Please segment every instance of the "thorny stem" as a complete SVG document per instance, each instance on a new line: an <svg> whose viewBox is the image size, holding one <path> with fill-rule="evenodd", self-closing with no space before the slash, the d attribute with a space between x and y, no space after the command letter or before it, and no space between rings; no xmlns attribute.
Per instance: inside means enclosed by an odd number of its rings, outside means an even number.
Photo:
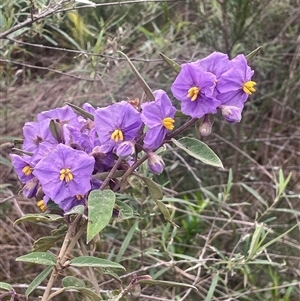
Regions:
<svg viewBox="0 0 300 301"><path fill-rule="evenodd" d="M57 260L57 262L52 272L45 291L42 298L42 301L47 301L51 299L49 296L53 285L60 271L68 258L68 254L72 251L75 245L85 229L85 223L81 225L81 227L74 237L72 238L77 227L81 219L81 215L78 215L69 227L65 237L60 251Z"/></svg>
<svg viewBox="0 0 300 301"><path fill-rule="evenodd" d="M90 279L95 289L96 295L97 293L100 297L100 289L98 283L93 267L89 267L88 270L89 268ZM84 256L88 256L88 253L85 245L81 238L79 241L79 242L82 253Z"/></svg>
<svg viewBox="0 0 300 301"><path fill-rule="evenodd" d="M142 164L143 162L147 160L148 156L148 154L146 154L140 159L135 162L125 173L122 178L121 182L116 184L116 185L113 190L116 191L121 187L122 187L126 180L128 176L132 174L136 168Z"/></svg>
<svg viewBox="0 0 300 301"><path fill-rule="evenodd" d="M104 181L99 189L101 190L105 190L104 189L111 179L113 178L114 174L116 171L118 167L122 161L123 160L122 158L118 158L117 162L116 162L111 170Z"/></svg>

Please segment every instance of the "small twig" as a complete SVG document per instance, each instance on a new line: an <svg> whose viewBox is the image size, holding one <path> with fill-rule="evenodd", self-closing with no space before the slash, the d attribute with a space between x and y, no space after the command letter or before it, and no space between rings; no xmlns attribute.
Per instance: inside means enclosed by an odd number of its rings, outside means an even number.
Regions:
<svg viewBox="0 0 300 301"><path fill-rule="evenodd" d="M46 67L30 65L31 64L22 63L20 62L3 59L0 59L0 62L19 65L24 66L29 68L45 70L49 72L53 72L61 75L71 77L79 80L83 80L93 82L102 81L100 80L93 79L89 78L85 78L80 76L72 75L74 74L65 73L61 71Z"/></svg>

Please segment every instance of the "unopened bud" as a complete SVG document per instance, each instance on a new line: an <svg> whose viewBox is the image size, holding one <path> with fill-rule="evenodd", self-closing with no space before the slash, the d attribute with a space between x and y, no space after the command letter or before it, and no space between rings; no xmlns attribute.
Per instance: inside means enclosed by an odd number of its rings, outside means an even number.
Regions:
<svg viewBox="0 0 300 301"><path fill-rule="evenodd" d="M242 117L241 114L242 110L240 108L233 106L229 106L223 105L219 107L221 108L222 114L225 120L230 123L236 123L240 122Z"/></svg>
<svg viewBox="0 0 300 301"><path fill-rule="evenodd" d="M38 190L39 184L39 182L37 178L35 177L26 182L25 186L23 188L23 193L27 198L31 198L36 196Z"/></svg>
<svg viewBox="0 0 300 301"><path fill-rule="evenodd" d="M199 127L199 131L200 135L205 137L210 135L212 131L212 125L210 121L209 116L207 113L204 117L202 124Z"/></svg>
<svg viewBox="0 0 300 301"><path fill-rule="evenodd" d="M150 151L149 153L148 151L148 164L150 171L154 174L160 174L163 172L165 164L161 156L160 156L155 153Z"/></svg>
<svg viewBox="0 0 300 301"><path fill-rule="evenodd" d="M121 143L120 144L116 149L116 153L119 157L124 159L134 154L135 152L135 143L131 141L125 141Z"/></svg>

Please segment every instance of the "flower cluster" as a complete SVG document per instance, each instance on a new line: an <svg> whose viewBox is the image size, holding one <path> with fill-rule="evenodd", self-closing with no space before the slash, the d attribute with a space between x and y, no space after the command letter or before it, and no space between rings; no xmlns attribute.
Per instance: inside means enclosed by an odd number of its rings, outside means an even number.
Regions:
<svg viewBox="0 0 300 301"><path fill-rule="evenodd" d="M39 200L38 204L42 210L45 206L49 201L55 202L65 213L77 205L86 205L88 195L91 190L100 188L102 183L97 177L98 173L110 171L118 158L124 159L124 164L120 164L119 169L128 169L134 160L137 146L149 154L149 169L155 174L161 173L164 165L161 158L157 167L152 158L158 156L153 152L161 146L165 137L174 127L174 117L176 109L172 105L165 91L159 90L154 92L155 100L142 105L142 112L127 101L122 101L103 108L94 108L89 104L84 104L83 109L94 116L93 120L79 116L68 106L44 112L37 115L37 122L27 122L23 128L24 141L23 146L23 155L11 154L12 159L15 170L21 182L24 183L23 194L28 197L35 197ZM145 136L143 129L145 125L149 128Z"/></svg>
<svg viewBox="0 0 300 301"><path fill-rule="evenodd" d="M200 60L182 65L181 70L174 82L171 88L174 97L181 101L181 112L194 118L200 118L208 114L215 114L219 108L225 120L230 123L235 123L241 121L241 114L248 96L255 92L255 82L251 80L254 72L248 65L245 56L241 54L230 61L227 55L219 52L214 52L205 58Z"/></svg>
<svg viewBox="0 0 300 301"><path fill-rule="evenodd" d="M26 197L35 197L39 200L38 205L44 210L49 201L56 203L65 213L77 205L86 205L88 195L92 189L104 188L97 174L111 171L119 157L118 169L128 169L138 158L138 153L143 150L148 156L148 165L151 172L158 175L164 170L164 161L155 152L164 142L167 136L175 127L175 116L176 110L166 92L162 90L158 90L153 93L155 99L144 103L139 107L136 101L123 101L101 108L95 108L87 103L83 105L83 110L87 112L86 118L78 115L68 106L51 110L37 114L37 122L27 122L23 128L24 139L22 156L14 154L11 155L16 172L24 185L23 192ZM247 99L254 91L255 82L251 81L253 72L247 64L246 57L240 55L230 61L227 55L215 52L204 59L183 65L171 88L173 94L181 103L181 109L183 113L194 118L200 118L204 116L204 121L200 129L201 135L208 135L211 130L211 125L207 114L215 114L219 108L225 119L231 123L240 121L242 110Z"/></svg>

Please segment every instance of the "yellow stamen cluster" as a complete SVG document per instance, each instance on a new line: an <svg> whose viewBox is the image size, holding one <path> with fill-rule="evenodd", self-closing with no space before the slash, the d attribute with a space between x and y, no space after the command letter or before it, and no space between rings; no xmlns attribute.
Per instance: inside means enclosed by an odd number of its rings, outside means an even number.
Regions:
<svg viewBox="0 0 300 301"><path fill-rule="evenodd" d="M22 169L22 172L27 176L31 175L33 170L33 168L31 166L27 165Z"/></svg>
<svg viewBox="0 0 300 301"><path fill-rule="evenodd" d="M44 212L47 208L43 200L41 200L37 202L37 205L41 210L42 211Z"/></svg>
<svg viewBox="0 0 300 301"><path fill-rule="evenodd" d="M253 87L256 85L256 82L252 81L246 81L248 82L244 83L243 87L243 91L247 94L250 95L257 90Z"/></svg>
<svg viewBox="0 0 300 301"><path fill-rule="evenodd" d="M118 140L123 141L124 139L124 137L122 131L118 129L116 129L111 135L111 139L115 141L116 142L120 141Z"/></svg>
<svg viewBox="0 0 300 301"><path fill-rule="evenodd" d="M195 87L190 88L188 91L187 97L192 99L191 100L191 101L195 101L199 94L200 90L198 87L194 86Z"/></svg>
<svg viewBox="0 0 300 301"><path fill-rule="evenodd" d="M174 119L170 117L167 117L163 119L162 123L165 128L169 130L173 130L174 129L174 125L175 121Z"/></svg>
<svg viewBox="0 0 300 301"><path fill-rule="evenodd" d="M60 174L60 180L62 181L69 182L73 180L73 175L70 169L68 168L64 169L61 169Z"/></svg>

